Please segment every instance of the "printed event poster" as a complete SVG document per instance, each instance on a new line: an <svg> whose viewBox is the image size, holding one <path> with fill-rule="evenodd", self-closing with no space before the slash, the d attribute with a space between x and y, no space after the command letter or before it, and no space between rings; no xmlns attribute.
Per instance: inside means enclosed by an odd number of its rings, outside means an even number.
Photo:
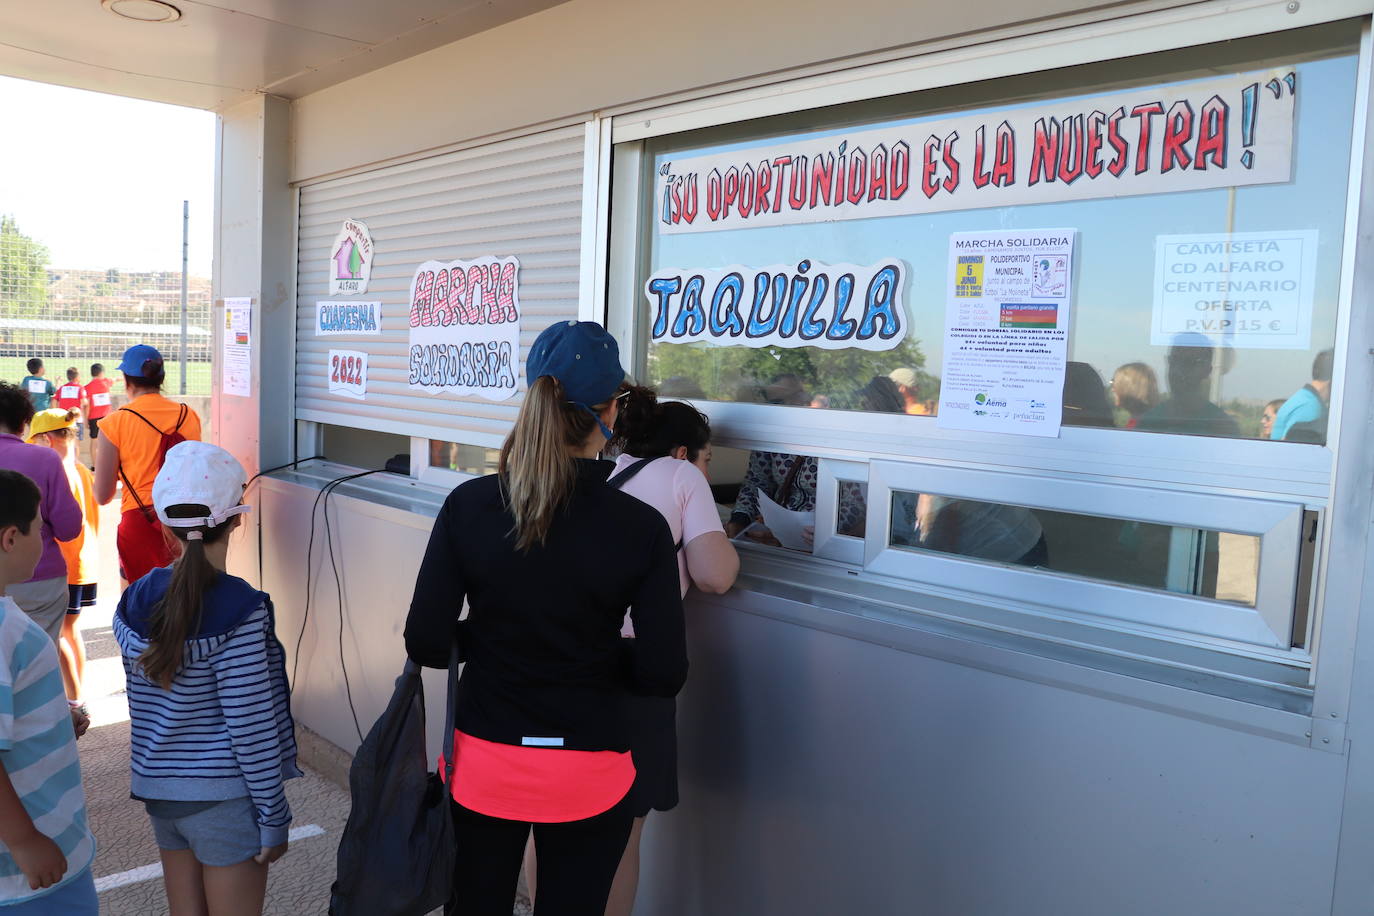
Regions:
<svg viewBox="0 0 1374 916"><path fill-rule="evenodd" d="M1260 349L1308 349L1310 345L1318 234L1316 230L1157 236L1151 344L1169 347L1179 335L1200 334L1229 346Z"/></svg>
<svg viewBox="0 0 1374 916"><path fill-rule="evenodd" d="M374 252L373 243L367 225L359 221L346 218L331 247L329 267L330 286L329 291L331 296L360 294L366 292L370 278Z"/></svg>
<svg viewBox="0 0 1374 916"><path fill-rule="evenodd" d="M360 351L330 349L327 378L328 390L331 394L337 394L365 401L367 383L368 361L367 353Z"/></svg>
<svg viewBox="0 0 1374 916"><path fill-rule="evenodd" d="M252 297L238 297L224 299L225 324L222 345L222 389L225 394L249 398L252 394L252 352L251 329Z"/></svg>
<svg viewBox="0 0 1374 916"><path fill-rule="evenodd" d="M937 421L940 427L1054 437L1059 433L1071 309L1075 228L954 233L951 237L942 380Z"/></svg>
<svg viewBox="0 0 1374 916"><path fill-rule="evenodd" d="M674 234L1205 189L1282 182L1290 180L1297 73L1291 65L1224 77L1142 87L1122 92L1053 99L1022 107L825 135L660 162L656 179L656 220L660 234Z"/></svg>
<svg viewBox="0 0 1374 916"><path fill-rule="evenodd" d="M434 394L449 392L461 395L478 395L493 400L505 400L516 394L521 316L518 291L519 260L513 257L486 257L468 261L426 261L419 266L411 283L409 322L409 387Z"/></svg>
<svg viewBox="0 0 1374 916"><path fill-rule="evenodd" d="M317 304L317 315L315 329L315 336L349 336L366 335L373 336L381 334L381 301L357 302L346 300L339 301L319 300Z"/></svg>
<svg viewBox="0 0 1374 916"><path fill-rule="evenodd" d="M664 269L651 274L644 287L651 311L651 339L658 344L700 342L751 347L815 347L825 349L857 348L872 351L891 350L901 343L907 332L903 303L903 286L908 267L898 259L887 259L872 265L828 264L803 257L799 262L754 268L739 266L696 270Z"/></svg>

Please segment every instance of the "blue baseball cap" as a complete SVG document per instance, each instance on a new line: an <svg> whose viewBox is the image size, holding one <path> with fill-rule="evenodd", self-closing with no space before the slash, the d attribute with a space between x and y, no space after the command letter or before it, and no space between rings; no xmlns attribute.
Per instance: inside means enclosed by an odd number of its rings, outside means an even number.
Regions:
<svg viewBox="0 0 1374 916"><path fill-rule="evenodd" d="M147 374L144 367L146 362L150 360L162 361L163 357L155 347L149 345L139 344L128 348L123 355L117 370L135 377L143 377Z"/></svg>
<svg viewBox="0 0 1374 916"><path fill-rule="evenodd" d="M527 383L531 384L540 377L552 376L561 384L569 401L583 407L605 403L614 396L625 377L625 372L620 363L617 343L601 325L594 322L564 321L553 325L541 332L528 353L526 363Z"/></svg>
<svg viewBox="0 0 1374 916"><path fill-rule="evenodd" d="M609 440L614 435L590 406L608 402L616 393L626 375L619 361L618 346L613 337L598 323L569 320L552 325L539 334L526 359L527 384L531 385L539 378L550 375L560 383L569 402L594 417L604 436Z"/></svg>

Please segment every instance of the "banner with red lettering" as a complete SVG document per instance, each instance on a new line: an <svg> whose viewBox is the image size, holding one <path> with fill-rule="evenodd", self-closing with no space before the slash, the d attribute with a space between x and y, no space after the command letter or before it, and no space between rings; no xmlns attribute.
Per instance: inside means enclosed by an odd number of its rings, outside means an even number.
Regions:
<svg viewBox="0 0 1374 916"><path fill-rule="evenodd" d="M518 288L519 260L514 256L505 258L486 257L469 261L427 261L421 264L413 277L410 291L409 388L435 393L446 391L461 395L479 395L496 401L509 398L516 394L520 327Z"/></svg>
<svg viewBox="0 0 1374 916"><path fill-rule="evenodd" d="M1297 74L1291 66L1215 79L1196 80L895 126L661 162L656 183L656 216L659 233L672 234L1207 189L1281 182L1290 179Z"/></svg>

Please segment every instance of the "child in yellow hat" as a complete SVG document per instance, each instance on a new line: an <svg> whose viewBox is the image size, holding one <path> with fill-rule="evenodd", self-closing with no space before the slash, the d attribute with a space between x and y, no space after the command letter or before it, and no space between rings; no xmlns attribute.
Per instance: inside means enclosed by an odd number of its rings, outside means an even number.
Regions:
<svg viewBox="0 0 1374 916"><path fill-rule="evenodd" d="M77 459L76 425L81 416L79 410L54 408L37 412L31 422L28 442L55 450L62 460L70 489L83 513L82 532L73 540L59 543L67 568L69 597L66 617L63 622L59 647L63 681L70 704L84 717L87 711L81 694L87 653L77 624L82 609L96 604L99 557L98 531L99 507L95 499L94 478L89 468Z"/></svg>

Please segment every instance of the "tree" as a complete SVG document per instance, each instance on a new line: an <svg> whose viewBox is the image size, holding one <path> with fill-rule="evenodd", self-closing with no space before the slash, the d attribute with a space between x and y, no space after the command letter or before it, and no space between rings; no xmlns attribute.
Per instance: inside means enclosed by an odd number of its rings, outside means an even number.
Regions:
<svg viewBox="0 0 1374 916"><path fill-rule="evenodd" d="M4 215L0 217L0 317L23 318L41 316L47 311L49 253L47 247L21 232L12 216Z"/></svg>
<svg viewBox="0 0 1374 916"><path fill-rule="evenodd" d="M828 350L812 347L790 348L775 347L715 346L703 343L676 344L658 343L650 349L648 371L649 383L663 387L669 396L703 396L716 401L760 401L766 398L765 388L783 376L793 376L808 396L824 396L832 408L861 409L864 389L875 376L885 376L897 368L909 368L916 372L922 397L934 398L939 387L938 378L924 371L925 357L916 338L908 338L897 347L887 351L871 351L855 348Z"/></svg>

